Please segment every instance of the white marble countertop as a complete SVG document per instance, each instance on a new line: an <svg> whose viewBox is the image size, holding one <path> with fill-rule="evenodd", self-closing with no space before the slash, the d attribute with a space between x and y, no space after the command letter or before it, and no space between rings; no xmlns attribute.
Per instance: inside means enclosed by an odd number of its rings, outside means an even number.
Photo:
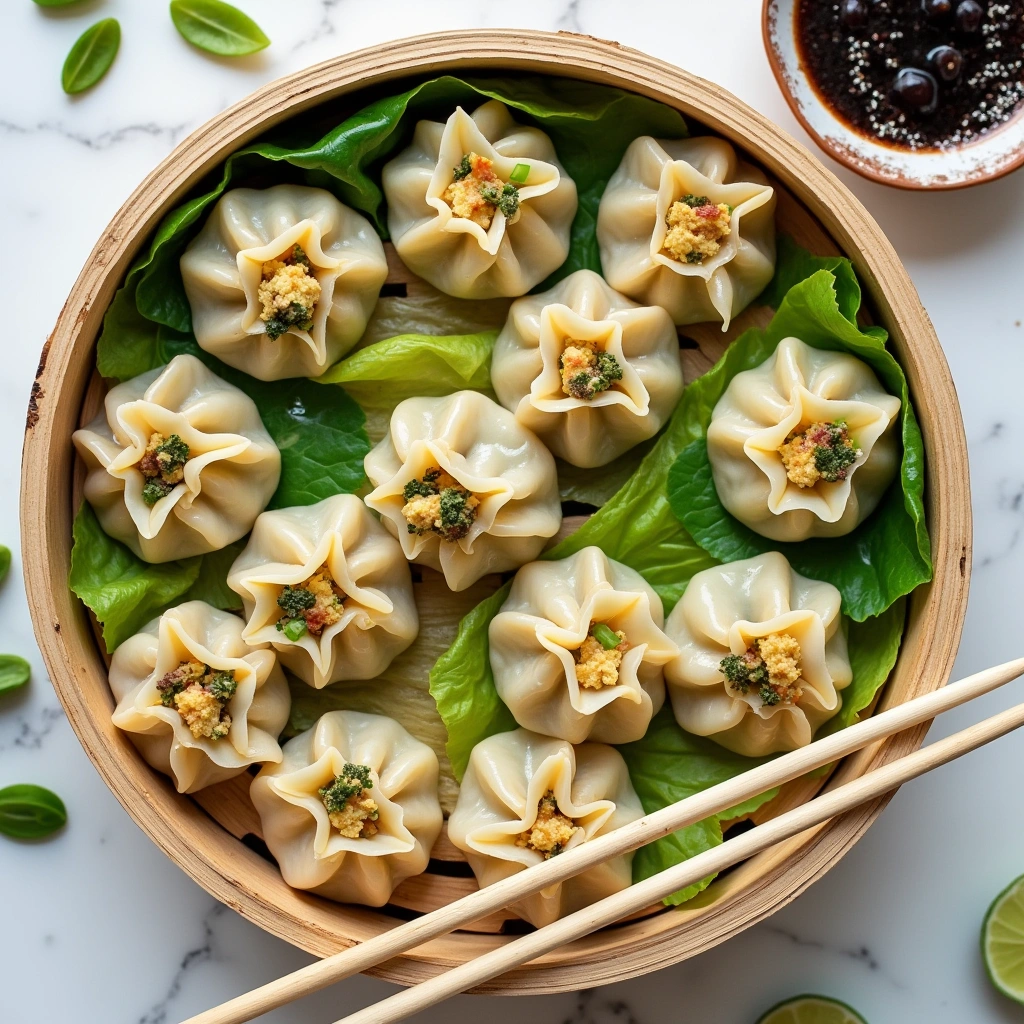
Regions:
<svg viewBox="0 0 1024 1024"><path fill-rule="evenodd" d="M62 13L47 12L27 0L6 0L0 11L8 86L0 96L0 218L7 280L17 266L20 300L7 320L0 388L0 427L11 440L20 436L39 349L98 233L145 174L187 133L264 82L329 57L392 38L436 29L501 25L580 31L630 44L719 82L806 142L776 87L762 48L758 0L652 0L634 9L613 0L563 0L531 6L400 0L238 0L275 41L265 53L234 63L205 57L183 44L158 0L86 0ZM991 993L978 957L978 929L989 900L1024 868L1024 828L1014 793L1024 750L1022 736L1010 737L905 788L847 858L790 907L709 954L646 978L591 992L518 1000L472 997L415 1018L428 1023L478 1013L496 1024L527 1018L539 1024L744 1024L781 998L807 991L831 994L857 1007L872 1024L900 1021L951 1024L1019 1021L1024 1012ZM13 569L0 591L0 650L24 654L35 666L29 692L0 704L0 786L25 780L51 786L67 801L71 821L63 835L39 845L0 841L0 1021L29 1024L71 1019L87 1024L166 1024L308 962L306 957L218 904L165 858L130 820L95 773L63 715L34 647L16 552ZM1024 373L1024 290L1020 287L1024 209L1024 173L959 194L902 194L840 172L889 235L910 270L943 342L960 395L970 449L977 537L970 609L957 667L961 675L1022 653L1018 605L1024 561L1024 415L1019 374ZM109 77L89 94L72 101L59 90L59 68L73 40L93 20L112 15L123 23L122 51ZM358 977L266 1019L278 1022L326 1022L384 995L389 985ZM17 549L19 453L15 444L0 452L0 540ZM937 736L1020 699L1019 685L935 726ZM710 19L725 35L712 47L688 28Z"/></svg>

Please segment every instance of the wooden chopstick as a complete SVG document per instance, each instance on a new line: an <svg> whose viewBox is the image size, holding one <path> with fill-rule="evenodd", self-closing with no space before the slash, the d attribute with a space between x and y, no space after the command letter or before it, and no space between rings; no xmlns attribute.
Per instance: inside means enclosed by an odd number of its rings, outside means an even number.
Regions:
<svg viewBox="0 0 1024 1024"><path fill-rule="evenodd" d="M182 1024L240 1024L359 972L363 971L434 938L516 902L548 886L728 808L887 737L923 723L944 712L991 691L1024 674L1023 658L993 667L905 703L646 816L634 822L469 895L453 903L237 997L188 1019ZM651 884L668 872L643 881L610 898L629 905L614 921L691 883L673 883L662 895L650 895ZM699 863L694 881L722 869L708 866L702 858L737 851L736 844L788 818L785 814L728 843L669 870L673 872ZM528 936L531 940L568 921L578 921L606 904L607 900ZM477 959L400 995L407 996L480 963ZM540 954L534 953L495 971L491 977ZM822 796L789 814L821 807ZM519 939L495 952L521 949ZM849 785L826 795L834 803L836 793L849 791ZM740 852L732 863L750 856L750 852ZM890 770L905 763L905 758L885 767ZM814 823L840 812L831 810ZM857 781L876 779L877 771ZM765 846L780 841L781 837L767 840ZM480 983L470 979L465 988ZM900 784L897 780L881 793ZM789 835L810 826L802 825Z"/></svg>
<svg viewBox="0 0 1024 1024"><path fill-rule="evenodd" d="M390 1024L478 985L568 943L608 925L679 890L838 815L884 795L908 781L926 773L1024 725L1024 704L1019 705L879 768L854 781L822 795L739 836L536 931L367 1008L337 1020L334 1024Z"/></svg>

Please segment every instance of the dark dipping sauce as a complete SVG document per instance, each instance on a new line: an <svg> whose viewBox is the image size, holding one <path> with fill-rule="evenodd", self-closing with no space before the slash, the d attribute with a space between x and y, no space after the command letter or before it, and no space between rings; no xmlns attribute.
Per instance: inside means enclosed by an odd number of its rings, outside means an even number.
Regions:
<svg viewBox="0 0 1024 1024"><path fill-rule="evenodd" d="M967 0L798 0L796 32L802 64L822 99L853 129L887 144L903 149L950 149L974 141L1008 121L1024 100L1024 0L993 2Z"/></svg>

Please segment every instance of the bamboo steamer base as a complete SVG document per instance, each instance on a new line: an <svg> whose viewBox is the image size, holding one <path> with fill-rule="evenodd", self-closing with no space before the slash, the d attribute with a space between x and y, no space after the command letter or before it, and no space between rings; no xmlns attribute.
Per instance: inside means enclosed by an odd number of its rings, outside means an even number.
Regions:
<svg viewBox="0 0 1024 1024"><path fill-rule="evenodd" d="M849 255L865 288L869 316L889 331L893 349L907 373L924 437L928 462L927 512L935 563L935 582L913 593L900 657L881 701L886 707L941 686L948 677L962 630L970 568L971 523L965 438L953 385L934 331L898 258L867 212L817 160L785 134L720 88L618 44L565 33L472 31L420 37L342 57L268 86L189 137L135 192L100 239L43 351L28 413L22 487L23 554L30 607L40 648L72 725L108 785L143 830L204 888L260 926L317 956L327 955L386 930L403 919L444 905L476 888L467 864L442 831L426 873L403 883L382 910L337 904L287 887L264 851L258 818L248 798L249 774L184 798L142 761L129 741L109 723L113 701L106 683L106 661L84 609L67 590L71 524L81 490L81 467L74 464L69 434L98 408L105 388L94 370L94 345L103 313L127 268L162 216L226 156L275 124L321 102L402 77L448 70L526 71L580 78L630 89L666 103L735 143L768 173L778 193L777 228L815 253ZM682 908L653 907L486 984L479 991L503 994L536 994L579 989L633 977L703 952L784 906L839 860L880 813L884 798L805 833L736 867ZM371 973L402 984L414 984L500 945L527 926L502 912L379 966ZM758 822L809 799L821 786L846 782L921 745L923 726L845 759L830 778L792 782L754 816ZM725 334L714 324L682 328L681 351L687 383L710 369L731 341L749 326L766 324L772 311L757 306L745 312ZM415 295L420 285L388 248L391 287Z"/></svg>

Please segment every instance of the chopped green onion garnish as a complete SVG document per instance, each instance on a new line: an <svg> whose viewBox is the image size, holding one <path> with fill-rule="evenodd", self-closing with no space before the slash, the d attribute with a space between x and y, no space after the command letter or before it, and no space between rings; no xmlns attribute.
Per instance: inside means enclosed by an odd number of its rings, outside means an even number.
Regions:
<svg viewBox="0 0 1024 1024"><path fill-rule="evenodd" d="M520 184L525 183L529 176L531 168L529 164L517 163L513 169L509 176L509 181L513 183Z"/></svg>
<svg viewBox="0 0 1024 1024"><path fill-rule="evenodd" d="M619 646L621 639L607 624L597 622L591 631L592 635L601 645L605 650L612 650Z"/></svg>
<svg viewBox="0 0 1024 1024"><path fill-rule="evenodd" d="M307 626L305 620L301 618L294 618L287 622L283 627L282 631L288 639L294 642L297 641L307 633Z"/></svg>

